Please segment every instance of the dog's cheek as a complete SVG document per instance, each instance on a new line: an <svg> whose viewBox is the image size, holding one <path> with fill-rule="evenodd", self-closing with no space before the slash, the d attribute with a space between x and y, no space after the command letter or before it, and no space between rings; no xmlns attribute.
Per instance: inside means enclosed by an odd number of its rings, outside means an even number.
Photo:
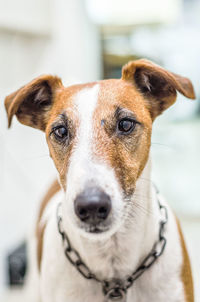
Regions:
<svg viewBox="0 0 200 302"><path fill-rule="evenodd" d="M151 129L144 129L142 135L135 136L134 139L129 138L125 141L115 142L115 148L112 149L116 151L112 155L111 159L111 163L114 169L119 182L125 195L130 197L134 193L136 182L143 170L147 161L149 153L151 137Z"/></svg>
<svg viewBox="0 0 200 302"><path fill-rule="evenodd" d="M124 194L124 195L129 196L133 194L137 177L138 170L139 166L137 162L132 158L130 158L130 155L125 153L125 151L123 154L121 149L119 153L114 156L112 165L113 165L116 175L116 176Z"/></svg>
<svg viewBox="0 0 200 302"><path fill-rule="evenodd" d="M67 181L66 177L69 164L70 156L72 152L72 145L70 145L67 147L62 146L54 144L48 140L49 149L50 155L52 159L59 174L60 182L64 190L66 191Z"/></svg>

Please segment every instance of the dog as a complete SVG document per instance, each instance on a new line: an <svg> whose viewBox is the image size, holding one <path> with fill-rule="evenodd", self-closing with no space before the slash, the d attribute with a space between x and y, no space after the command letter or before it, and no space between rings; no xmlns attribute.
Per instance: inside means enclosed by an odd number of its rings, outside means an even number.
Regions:
<svg viewBox="0 0 200 302"><path fill-rule="evenodd" d="M64 87L60 78L56 76L42 75L5 98L9 128L14 114L22 124L36 128L45 132L50 154L58 171L59 181L55 181L42 202L34 234L30 240L29 251L30 260L27 278L24 290L26 301L43 302L106 302L110 301L143 302L194 302L192 277L189 259L179 223L173 212L152 184L150 155L152 124L154 120L176 101L177 91L188 98L194 99L195 95L192 83L188 79L168 71L144 58L129 63L122 67L122 79L112 79Z"/></svg>

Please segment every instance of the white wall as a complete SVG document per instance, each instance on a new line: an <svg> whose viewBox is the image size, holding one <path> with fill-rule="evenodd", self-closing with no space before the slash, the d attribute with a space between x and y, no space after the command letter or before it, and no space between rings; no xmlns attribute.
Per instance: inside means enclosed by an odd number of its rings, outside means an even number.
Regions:
<svg viewBox="0 0 200 302"><path fill-rule="evenodd" d="M94 22L100 24L104 25L108 24L113 25L128 25L165 23L174 22L177 18L179 16L182 2L182 0L167 0L163 1L157 0L139 0L141 1L135 0L86 0L89 12Z"/></svg>

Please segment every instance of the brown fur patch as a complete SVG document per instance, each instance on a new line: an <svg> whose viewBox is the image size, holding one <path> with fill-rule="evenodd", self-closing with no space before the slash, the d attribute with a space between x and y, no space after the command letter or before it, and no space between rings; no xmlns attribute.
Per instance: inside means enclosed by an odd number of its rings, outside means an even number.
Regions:
<svg viewBox="0 0 200 302"><path fill-rule="evenodd" d="M193 280L192 275L189 257L188 254L185 242L181 228L179 220L176 217L178 229L180 236L182 250L183 256L183 264L181 274L181 279L183 283L185 295L186 302L194 302L194 301Z"/></svg>
<svg viewBox="0 0 200 302"><path fill-rule="evenodd" d="M42 257L43 243L43 239L46 225L45 223L41 224L41 219L44 212L48 204L51 200L51 199L56 193L60 191L61 188L60 185L56 179L52 184L42 200L40 208L37 222L36 227L37 248L37 258L38 268L40 271Z"/></svg>
<svg viewBox="0 0 200 302"><path fill-rule="evenodd" d="M38 269L40 272L41 266L42 256L43 248L43 244L44 234L46 226L46 224L41 225L43 226L40 225L38 226L37 231L37 259Z"/></svg>
<svg viewBox="0 0 200 302"><path fill-rule="evenodd" d="M152 121L148 109L146 109L144 100L138 91L134 89L130 83L122 80L107 80L100 82L100 92L97 107L93 117L94 121L94 129L95 136L94 141L95 143L93 152L96 157L106 160L109 165L114 168L123 190L126 195L131 195L133 192L135 187L135 183L142 171L148 157L150 142ZM137 122L132 133L128 135L120 135L117 129L118 121L128 116L134 117ZM102 119L104 121L103 126L101 123ZM118 112L116 116L116 111Z"/></svg>
<svg viewBox="0 0 200 302"><path fill-rule="evenodd" d="M38 223L39 223L41 219L45 209L51 199L56 193L60 191L61 188L59 183L58 180L55 180L51 185L44 197L41 203L39 211L38 219Z"/></svg>

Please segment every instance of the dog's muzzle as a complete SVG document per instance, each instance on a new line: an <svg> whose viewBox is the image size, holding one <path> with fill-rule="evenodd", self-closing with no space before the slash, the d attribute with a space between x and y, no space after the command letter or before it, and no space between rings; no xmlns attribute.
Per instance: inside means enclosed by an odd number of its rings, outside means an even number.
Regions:
<svg viewBox="0 0 200 302"><path fill-rule="evenodd" d="M109 215L111 211L111 199L109 195L104 192L104 191L97 187L88 187L82 192L77 196L74 202L74 209L76 214L80 221L84 223L89 226L91 226L94 231L98 232L98 226L102 224L107 220Z"/></svg>

